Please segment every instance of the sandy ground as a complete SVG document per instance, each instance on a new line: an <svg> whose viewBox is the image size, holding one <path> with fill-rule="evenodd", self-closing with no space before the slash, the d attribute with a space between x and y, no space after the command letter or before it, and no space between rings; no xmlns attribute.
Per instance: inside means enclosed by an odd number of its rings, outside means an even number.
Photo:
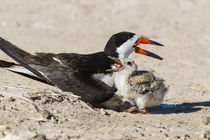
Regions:
<svg viewBox="0 0 210 140"><path fill-rule="evenodd" d="M89 53L103 50L107 40L113 34L122 31L130 31L142 35L147 36L154 40L161 42L166 47L146 46L142 47L164 57L163 61L155 60L151 58L134 54L131 56L136 62L140 69L155 70L155 74L165 79L168 86L169 84L169 91L164 100L164 106L149 109L147 115L137 114L121 113L110 110L103 110L95 111L87 107L85 104L74 97L69 93L62 93L57 88L32 80L2 69L0 69L0 139L125 139L208 139L210 131L210 125L205 124L204 121L210 114L210 28L209 26L210 0L133 0L129 1L123 0L108 0L104 1L84 0L47 0L43 1L39 0L0 0L0 36L9 40L23 49L32 53L39 52L68 52ZM0 51L0 59L11 61L13 60Z"/></svg>

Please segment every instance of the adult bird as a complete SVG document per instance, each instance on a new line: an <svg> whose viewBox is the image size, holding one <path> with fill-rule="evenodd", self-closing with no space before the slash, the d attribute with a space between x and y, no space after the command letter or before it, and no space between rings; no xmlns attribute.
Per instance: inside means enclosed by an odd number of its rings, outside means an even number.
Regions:
<svg viewBox="0 0 210 140"><path fill-rule="evenodd" d="M163 60L163 58L153 53L143 49L138 46L141 44L150 44L154 45L163 46L163 45L157 42L136 34L131 32L120 32L111 36L106 45L104 49L104 53L108 56L114 57L119 59L124 58L128 58L131 53L133 52L144 55L148 56L161 60ZM113 86L114 84L114 78L111 73L106 75L101 75L99 78L104 82L110 86Z"/></svg>
<svg viewBox="0 0 210 140"><path fill-rule="evenodd" d="M96 105L108 100L114 95L115 89L107 85L105 78L101 81L93 76L97 74L110 75L110 73L105 70L112 68L112 65L121 66L121 62L116 59L112 59L108 56L116 57L117 58L128 57L130 53L134 51L137 53L146 55L162 60L162 58L150 52L137 47L140 43L145 44L152 44L162 46L162 45L154 41L144 38L133 33L127 32L120 32L112 36L107 43L103 52L101 52L90 54L64 53L57 54L51 53L37 53L33 55L17 47L8 41L0 37L0 49L17 62L19 64L15 64L8 62L0 61L0 66L6 67L10 70L19 73L36 77L48 83L56 86L63 91L69 91L81 97L81 99L93 105Z"/></svg>

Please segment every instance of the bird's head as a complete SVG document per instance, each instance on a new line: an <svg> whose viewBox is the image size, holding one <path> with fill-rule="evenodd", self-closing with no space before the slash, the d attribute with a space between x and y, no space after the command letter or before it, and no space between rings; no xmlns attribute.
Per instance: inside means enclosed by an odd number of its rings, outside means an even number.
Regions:
<svg viewBox="0 0 210 140"><path fill-rule="evenodd" d="M130 32L122 32L115 34L111 36L111 37L108 41L105 47L104 51L106 54L106 55L118 58L126 58L133 52L140 54L146 55L157 59L162 60L163 58L153 53L143 49L138 46L141 44L150 44L154 45L163 46L163 45L157 42L150 40L149 39L135 34Z"/></svg>
<svg viewBox="0 0 210 140"><path fill-rule="evenodd" d="M118 72L120 71L124 73L131 74L135 71L137 70L137 65L132 59L126 58L116 59L118 58L107 56L114 61L115 61L115 64L112 65L112 69L109 69L105 71L112 72Z"/></svg>
<svg viewBox="0 0 210 140"><path fill-rule="evenodd" d="M129 74L131 74L137 70L137 65L134 61L134 60L127 58L122 59L122 57L120 60L122 64L123 65L121 69L118 70L120 71L124 70L122 71L125 72Z"/></svg>

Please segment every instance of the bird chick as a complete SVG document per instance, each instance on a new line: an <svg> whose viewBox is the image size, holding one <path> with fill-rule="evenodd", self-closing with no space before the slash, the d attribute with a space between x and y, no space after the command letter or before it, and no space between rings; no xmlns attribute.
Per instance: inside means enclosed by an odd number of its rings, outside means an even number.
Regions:
<svg viewBox="0 0 210 140"><path fill-rule="evenodd" d="M118 90L120 95L129 101L134 105L138 107L139 108L133 107L128 110L130 112L137 111L141 113L146 113L146 109L144 108L149 107L156 106L161 104L167 91L167 89L165 85L164 84L164 80L155 76L152 72L146 71L137 71L137 67L136 63L132 60L127 58L123 59L120 59L123 66L123 68L119 69L115 73L114 78L115 76L115 85Z"/></svg>

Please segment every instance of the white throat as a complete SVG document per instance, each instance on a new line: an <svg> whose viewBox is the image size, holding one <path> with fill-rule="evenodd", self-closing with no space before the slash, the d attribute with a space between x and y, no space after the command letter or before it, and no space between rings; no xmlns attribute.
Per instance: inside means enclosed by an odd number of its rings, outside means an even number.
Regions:
<svg viewBox="0 0 210 140"><path fill-rule="evenodd" d="M133 46L136 41L138 40L139 36L138 35L134 35L133 37L129 39L119 47L118 47L116 51L119 55L118 57L121 58L128 58L128 57L134 50Z"/></svg>
<svg viewBox="0 0 210 140"><path fill-rule="evenodd" d="M114 81L115 85L119 92L123 97L127 97L127 92L128 86L127 88L128 84L127 83L130 75L121 71L120 72L116 72L114 76Z"/></svg>
<svg viewBox="0 0 210 140"><path fill-rule="evenodd" d="M116 50L116 52L120 55L117 57L122 58L128 58L129 56L134 50L133 46L136 41L137 41L139 37L138 35L134 35L133 37L129 39L119 47ZM99 79L107 84L107 85L112 86L114 85L114 75L110 76L111 75L103 75L99 76L95 76ZM118 76L120 77L122 77L118 79L118 78L115 80L120 81L121 81L121 79L124 81L122 82L121 82L119 86L122 87L124 86L122 84L127 82L125 82L127 78L128 77ZM124 76L128 75L126 74L124 74Z"/></svg>

